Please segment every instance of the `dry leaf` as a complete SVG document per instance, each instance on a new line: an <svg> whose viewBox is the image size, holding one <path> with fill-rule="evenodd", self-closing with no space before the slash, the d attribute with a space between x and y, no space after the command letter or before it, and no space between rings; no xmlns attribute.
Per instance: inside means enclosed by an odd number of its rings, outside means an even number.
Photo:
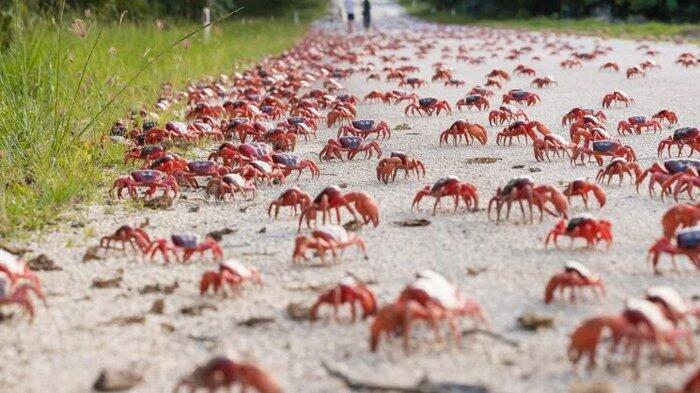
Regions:
<svg viewBox="0 0 700 393"><path fill-rule="evenodd" d="M355 232L362 228L363 224L361 221L356 220L352 220L348 222L344 224L343 223L343 228L347 231L351 232Z"/></svg>
<svg viewBox="0 0 700 393"><path fill-rule="evenodd" d="M225 235L229 235L237 232L237 229L233 229L229 227L225 228L207 233L207 235L206 236L211 238L219 242L222 240Z"/></svg>
<svg viewBox="0 0 700 393"><path fill-rule="evenodd" d="M204 310L212 310L216 311L218 309L215 305L208 303L199 304L185 307L183 307L179 312L184 315L195 316L203 315L202 314Z"/></svg>
<svg viewBox="0 0 700 393"><path fill-rule="evenodd" d="M265 316L261 317L252 317L246 320L237 323L237 326L241 326L252 327L262 324L266 324L275 322L275 317L270 317Z"/></svg>
<svg viewBox="0 0 700 393"><path fill-rule="evenodd" d="M175 281L171 284L162 284L158 283L145 286L139 290L139 294L144 295L144 294L157 293L170 294L174 292L179 286L178 281Z"/></svg>
<svg viewBox="0 0 700 393"><path fill-rule="evenodd" d="M310 319L310 307L302 305L301 303L292 302L288 304L287 308L287 312L290 318L295 321L302 321Z"/></svg>
<svg viewBox="0 0 700 393"><path fill-rule="evenodd" d="M467 164L491 164L502 160L502 158L494 157L478 157L474 158L468 159L466 161Z"/></svg>
<svg viewBox="0 0 700 393"><path fill-rule="evenodd" d="M549 328L553 327L554 323L554 318L549 315L539 314L532 312L527 312L522 315L518 318L518 322L520 326L524 329L529 330L537 330L541 328Z"/></svg>
<svg viewBox="0 0 700 393"><path fill-rule="evenodd" d="M571 386L570 393L613 393L618 392L613 384L606 382L594 382L592 383L577 383Z"/></svg>
<svg viewBox="0 0 700 393"><path fill-rule="evenodd" d="M401 123L403 124L399 124L394 127L394 130L400 131L409 130L413 128L409 125L405 123Z"/></svg>
<svg viewBox="0 0 700 393"><path fill-rule="evenodd" d="M103 258L99 256L98 251L99 253L100 247L98 246L90 246L86 251L82 259L84 263L93 260L99 260L103 259Z"/></svg>
<svg viewBox="0 0 700 393"><path fill-rule="evenodd" d="M161 19L156 19L155 22L156 27L158 30L162 30L167 26L165 21Z"/></svg>
<svg viewBox="0 0 700 393"><path fill-rule="evenodd" d="M133 324L141 324L145 323L146 318L142 315L135 315L131 316L127 316L119 317L114 318L105 324L111 325L114 324L114 325L125 326Z"/></svg>
<svg viewBox="0 0 700 393"><path fill-rule="evenodd" d="M92 283L92 288L98 288L102 289L107 288L112 288L119 287L122 280L122 275L117 277L106 279L94 279Z"/></svg>
<svg viewBox="0 0 700 393"><path fill-rule="evenodd" d="M83 38L87 36L88 32L88 26L85 21L79 18L74 20L70 27L70 30L79 37Z"/></svg>
<svg viewBox="0 0 700 393"><path fill-rule="evenodd" d="M54 263L55 262L44 254L41 254L36 257L28 260L28 265L31 270L38 271L59 271L63 269Z"/></svg>
<svg viewBox="0 0 700 393"><path fill-rule="evenodd" d="M425 219L409 219L405 220L399 221L394 221L393 224L402 227L422 227L430 225L431 223L429 220Z"/></svg>
<svg viewBox="0 0 700 393"><path fill-rule="evenodd" d="M164 195L150 199L144 200L144 206L156 210L163 210L171 207L173 203L173 198L168 194L164 194Z"/></svg>
<svg viewBox="0 0 700 393"><path fill-rule="evenodd" d="M163 297L154 301L150 310L149 309L149 313L156 314L163 314L165 309L165 305Z"/></svg>
<svg viewBox="0 0 700 393"><path fill-rule="evenodd" d="M116 56L117 52L116 48L112 47L110 47L107 52L111 56Z"/></svg>

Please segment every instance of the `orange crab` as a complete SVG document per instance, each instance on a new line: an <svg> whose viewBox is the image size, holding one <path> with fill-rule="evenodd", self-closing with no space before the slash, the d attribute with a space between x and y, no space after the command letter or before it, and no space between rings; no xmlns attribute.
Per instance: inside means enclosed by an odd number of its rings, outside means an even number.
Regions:
<svg viewBox="0 0 700 393"><path fill-rule="evenodd" d="M557 223L553 229L548 233L545 239L545 249L548 245L550 240L552 240L556 248L559 248L558 239L561 236L566 236L572 238L572 245L575 238L582 238L586 240L587 248L592 248L600 242L604 242L607 244L606 248L609 248L613 240L612 231L612 226L610 222L606 220L599 219L587 214L583 214L574 217L569 220L563 219Z"/></svg>
<svg viewBox="0 0 700 393"><path fill-rule="evenodd" d="M426 196L431 196L436 199L433 208L433 215L435 215L440 202L443 197L452 197L454 201L454 212L459 206L459 199L463 199L467 210L476 210L478 207L478 192L475 186L467 182L461 181L457 176L448 176L440 179L432 185L427 185L422 189L418 191L413 200L412 207L418 209L421 199Z"/></svg>
<svg viewBox="0 0 700 393"><path fill-rule="evenodd" d="M588 195L591 191L602 209L605 204L606 200L606 193L598 184L586 181L585 179L578 179L569 183L563 192L563 193L571 205L571 197L576 196L580 196L583 200L586 209L588 209Z"/></svg>
<svg viewBox="0 0 700 393"><path fill-rule="evenodd" d="M274 207L274 219L277 219L280 207L290 206L292 215L296 216L298 207L300 211L302 211L311 204L311 197L305 192L298 187L294 187L290 188L281 193L279 197L271 202L268 208L268 216L272 216L272 211Z"/></svg>
<svg viewBox="0 0 700 393"><path fill-rule="evenodd" d="M354 233L346 231L342 226L336 225L326 225L320 226L313 230L310 236L298 236L296 239L292 257L294 264L308 259L306 254L308 250L315 250L322 263L326 263L325 256L327 251L330 250L333 256L334 260L338 260L338 250L342 250L354 246L360 249L366 260L368 258L364 241Z"/></svg>
<svg viewBox="0 0 700 393"><path fill-rule="evenodd" d="M440 134L440 140L439 144L441 147L443 143L448 144L449 137L452 136L453 142L455 146L464 139L467 145L470 145L475 139L484 146L487 143L488 133L484 126L475 123L471 123L466 120L458 120L452 124L449 128Z"/></svg>
<svg viewBox="0 0 700 393"><path fill-rule="evenodd" d="M392 152L390 156L379 161L376 169L377 179L387 184L390 180L393 182L399 170L403 170L405 173L405 177L408 177L411 172L415 172L417 178L421 177L421 173L425 178L425 166L421 161L410 157L406 154L402 152Z"/></svg>
<svg viewBox="0 0 700 393"><path fill-rule="evenodd" d="M242 286L245 282L250 281L262 287L263 281L257 268L244 265L239 261L234 259L230 259L220 263L218 271L208 271L203 274L200 281L200 295L206 294L211 288L215 294L221 290L225 295L227 286L234 294L240 293Z"/></svg>
<svg viewBox="0 0 700 393"><path fill-rule="evenodd" d="M238 384L242 387L242 391L246 391L250 388L260 393L282 393L283 389L279 385L271 376L256 364L236 362L226 357L214 357L205 364L196 368L192 373L180 379L172 391L177 393L183 388L187 388L191 393L202 389L206 389L211 392L217 391L223 388L230 390L234 385Z"/></svg>
<svg viewBox="0 0 700 393"><path fill-rule="evenodd" d="M317 320L319 310L322 305L327 304L332 305L334 310L333 314L335 319L338 320L338 310L340 305L345 304L350 304L352 322L356 321L356 303L359 303L363 311L362 320L364 320L377 312L377 303L375 295L366 285L357 282L355 278L351 276L347 276L342 279L338 285L320 295L309 311L311 321Z"/></svg>
<svg viewBox="0 0 700 393"><path fill-rule="evenodd" d="M547 305L552 302L556 291L563 295L565 289L570 289L570 301L575 301L576 295L576 290L583 287L589 287L596 295L605 296L605 291L603 283L599 276L592 274L588 268L580 263L573 261L565 262L564 271L553 275L550 279L545 289L544 301Z"/></svg>

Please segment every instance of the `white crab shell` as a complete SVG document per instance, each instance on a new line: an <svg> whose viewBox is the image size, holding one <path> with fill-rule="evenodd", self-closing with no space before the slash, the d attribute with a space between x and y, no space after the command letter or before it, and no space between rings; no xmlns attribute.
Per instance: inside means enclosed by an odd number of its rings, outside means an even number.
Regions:
<svg viewBox="0 0 700 393"><path fill-rule="evenodd" d="M346 230L342 226L336 225L323 225L316 228L315 230L326 234L330 236L334 239L340 242L346 242L349 240L349 236Z"/></svg>
<svg viewBox="0 0 700 393"><path fill-rule="evenodd" d="M457 288L452 285L445 277L431 270L426 270L419 273L419 277L409 286L412 288L421 290L427 293L431 297L436 300L446 308L450 309L459 308L462 303Z"/></svg>
<svg viewBox="0 0 700 393"><path fill-rule="evenodd" d="M675 312L682 314L689 312L688 307L685 301L676 290L670 287L666 286L655 286L647 289L646 293L648 297L654 297L662 299L665 304Z"/></svg>
<svg viewBox="0 0 700 393"><path fill-rule="evenodd" d="M272 166L268 163L264 161L259 160L255 160L251 162L251 165L257 169L265 173L269 173L272 172Z"/></svg>
<svg viewBox="0 0 700 393"><path fill-rule="evenodd" d="M594 281L598 279L598 276L593 274L586 266L579 262L571 260L565 263L565 269L569 270L573 270L585 278Z"/></svg>
<svg viewBox="0 0 700 393"><path fill-rule="evenodd" d="M341 279L340 284L346 286L356 286L357 284L357 282L355 278L350 275L347 275Z"/></svg>
<svg viewBox="0 0 700 393"><path fill-rule="evenodd" d="M220 264L226 268L227 268L236 273L240 276L244 278L251 278L252 274L251 270L241 262L235 259L228 259Z"/></svg>
<svg viewBox="0 0 700 393"><path fill-rule="evenodd" d="M0 264L6 267L10 272L17 273L21 273L24 269L24 264L22 260L18 257L0 248Z"/></svg>
<svg viewBox="0 0 700 393"><path fill-rule="evenodd" d="M661 331L666 331L672 329L673 327L670 322L666 319L661 310L657 305L650 301L643 299L631 298L626 301L626 308L629 310L636 311L644 315L649 322L657 329Z"/></svg>

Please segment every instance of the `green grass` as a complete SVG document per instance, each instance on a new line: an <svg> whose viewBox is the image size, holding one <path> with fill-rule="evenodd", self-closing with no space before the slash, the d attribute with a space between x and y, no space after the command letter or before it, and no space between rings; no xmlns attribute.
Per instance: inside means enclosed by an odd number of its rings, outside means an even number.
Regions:
<svg viewBox="0 0 700 393"><path fill-rule="evenodd" d="M118 173L126 171L120 164L124 147L109 140L109 130L114 121L125 118L130 111L145 108L152 110L162 82L171 82L177 87L207 75L231 74L265 55L277 54L290 47L304 35L310 21L322 13L325 1L319 0L318 6L302 13L302 24L295 26L291 16L268 18L246 18L244 13L237 14L212 28L210 39L205 43L200 32L165 54L143 72L95 122L90 123L100 111L137 72L160 52L197 27L193 22L169 22L165 29L159 30L152 24L120 23L116 21L89 20L89 34L83 39L69 31L70 22L34 21L30 27L17 26L14 40L7 48L0 48L0 236L15 236L57 221L72 203L91 202L104 199L106 186ZM176 116L171 113L163 113L161 122Z"/></svg>
<svg viewBox="0 0 700 393"><path fill-rule="evenodd" d="M433 13L430 6L418 1L414 9L412 0L399 0L406 8L410 14L419 18L443 24L460 24L504 28L543 30L559 32L588 34L616 38L623 38L665 40L683 36L694 42L700 42L700 24L681 24L654 22L608 22L589 18L583 19L558 19L542 17L515 19L481 19L459 14L453 15L448 12L438 11Z"/></svg>

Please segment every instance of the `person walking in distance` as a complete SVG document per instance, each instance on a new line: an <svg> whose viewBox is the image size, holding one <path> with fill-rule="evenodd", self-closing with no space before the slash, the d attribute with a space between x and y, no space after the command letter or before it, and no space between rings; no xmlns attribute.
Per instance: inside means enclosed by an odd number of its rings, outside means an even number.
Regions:
<svg viewBox="0 0 700 393"><path fill-rule="evenodd" d="M348 31L349 33L353 33L354 24L355 16L355 0L345 0L345 6L347 14L348 24Z"/></svg>
<svg viewBox="0 0 700 393"><path fill-rule="evenodd" d="M365 29L366 30L370 30L369 29L371 25L371 5L369 0L364 0L363 3L363 25Z"/></svg>

